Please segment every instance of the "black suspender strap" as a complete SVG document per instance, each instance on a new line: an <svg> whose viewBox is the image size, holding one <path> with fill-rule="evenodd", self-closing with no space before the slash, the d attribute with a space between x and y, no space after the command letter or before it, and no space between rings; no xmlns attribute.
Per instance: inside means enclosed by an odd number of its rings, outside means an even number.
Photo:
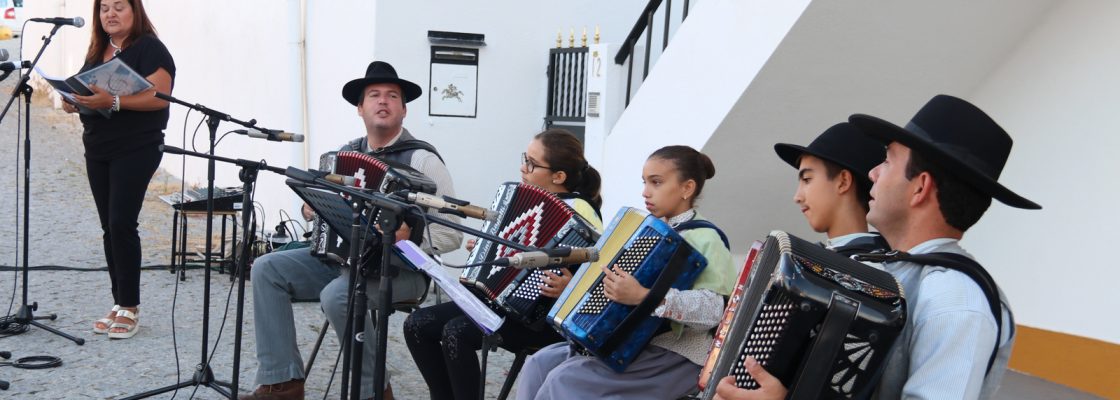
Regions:
<svg viewBox="0 0 1120 400"><path fill-rule="evenodd" d="M440 160L446 164L434 146L424 141L416 139L399 141L389 146L378 149L374 149L370 154L376 156L402 152L413 150L426 150L436 155ZM363 136L350 141L344 146L344 150L353 151L364 152L367 145L367 139Z"/></svg>
<svg viewBox="0 0 1120 400"><path fill-rule="evenodd" d="M421 140L413 139L414 140L400 141L389 146L382 148L373 150L372 155L377 156L385 154L403 152L413 150L426 150L436 155L440 160L440 161L445 163L441 156L432 145Z"/></svg>
<svg viewBox="0 0 1120 400"><path fill-rule="evenodd" d="M864 236L854 239L842 246L838 246L832 249L835 252L848 257L859 254L872 253L878 252L882 253L890 250L890 246L882 236L877 234L868 236Z"/></svg>
<svg viewBox="0 0 1120 400"><path fill-rule="evenodd" d="M915 255L896 250L883 254L866 254L855 256L858 261L883 262L889 262L902 261L931 266L938 266L954 270L963 273L977 283L987 299L992 314L996 322L997 328L997 335L994 348L988 362L987 371L990 371L999 348L1002 336L1002 302L999 296L998 286L988 272L976 261L966 256L954 253L942 252ZM1014 335L1014 329L1013 316L1009 312L1009 317L1013 317L1010 326L1012 331L1010 336Z"/></svg>

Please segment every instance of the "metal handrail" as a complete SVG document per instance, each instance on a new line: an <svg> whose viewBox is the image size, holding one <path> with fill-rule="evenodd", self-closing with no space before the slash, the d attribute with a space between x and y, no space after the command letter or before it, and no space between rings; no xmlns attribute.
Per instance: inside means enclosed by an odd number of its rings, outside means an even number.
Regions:
<svg viewBox="0 0 1120 400"><path fill-rule="evenodd" d="M661 4L662 0L650 0L624 41L623 44L615 58L615 63L621 65L629 58L633 49L633 45L646 29L649 22L647 16L655 12Z"/></svg>
<svg viewBox="0 0 1120 400"><path fill-rule="evenodd" d="M643 64L643 70L642 81L648 76L650 63L654 18L655 14L662 4L662 0L650 0L645 7L637 21L623 42L614 59L615 63L619 65L626 64L627 60L632 60L627 66L627 77L625 103L628 107L632 91L633 82L634 54L635 46L640 37L645 33L645 42L646 52ZM665 5L664 28L662 35L662 52L667 48L669 41L669 33L671 20L672 0L664 0ZM682 22L688 17L689 0L684 0L681 20Z"/></svg>

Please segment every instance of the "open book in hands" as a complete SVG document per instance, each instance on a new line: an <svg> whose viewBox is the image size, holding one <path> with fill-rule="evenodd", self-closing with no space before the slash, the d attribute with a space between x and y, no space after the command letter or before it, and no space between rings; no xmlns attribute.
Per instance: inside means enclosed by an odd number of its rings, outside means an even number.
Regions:
<svg viewBox="0 0 1120 400"><path fill-rule="evenodd" d="M35 70L64 98L62 99L78 108L81 114L92 115L99 114L106 118L110 118L110 111L106 109L92 109L81 105L74 99L74 95L88 96L93 94L90 86L96 86L115 96L125 96L143 92L155 86L145 78L140 75L118 58L113 58L107 62L90 70L75 75L65 79L49 76L36 66Z"/></svg>

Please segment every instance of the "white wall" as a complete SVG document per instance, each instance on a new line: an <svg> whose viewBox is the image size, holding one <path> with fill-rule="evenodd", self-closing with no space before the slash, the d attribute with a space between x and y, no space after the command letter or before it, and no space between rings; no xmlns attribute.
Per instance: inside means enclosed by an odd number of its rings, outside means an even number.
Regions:
<svg viewBox="0 0 1120 400"><path fill-rule="evenodd" d="M682 144L701 149L774 51L808 4L808 1L767 1L705 0L694 5L686 21L677 32L642 86L607 138L605 145L604 182L604 213L607 219L623 206L643 208L641 170L646 159L654 150L667 145ZM717 164L717 179L721 177L722 165Z"/></svg>
<svg viewBox="0 0 1120 400"><path fill-rule="evenodd" d="M1115 290L1120 265L1111 254L1120 231L1120 219L1116 213L1116 199L1120 197L1120 159L1116 158L1120 145L1120 122L1115 118L1120 107L1120 54L1115 50L1120 31L1113 18L1120 13L1120 2L1081 0L1064 2L1053 10L989 78L970 97L1006 129L1016 142L1000 180L1008 187L1044 206L1041 211L1019 210L995 203L976 227L966 234L965 244L985 263L1002 287L1014 307L1018 323L1120 344L1120 319L1116 318L1120 303Z"/></svg>
<svg viewBox="0 0 1120 400"><path fill-rule="evenodd" d="M819 239L820 235L810 233L790 199L795 188L794 171L774 156L772 145L777 142L807 143L825 128L855 112L869 113L902 124L935 93L949 93L969 99L991 114L1017 141L1001 181L1044 206L1042 211L1023 211L996 203L965 237L964 246L975 253L1001 284L1017 314L1017 323L1116 343L1120 342L1120 322L1111 316L1120 304L1112 293L1118 265L1106 254L1120 231L1110 200L1120 194L1116 181L1120 165L1114 153L1120 146L1114 114L1120 103L1120 58L1113 43L1120 32L1108 19L1120 10L1114 1L1022 1L901 3L816 1L809 6L708 139L699 128L693 137L682 135L680 141L697 141L714 158L719 173L708 187L702 209L732 235L734 251L743 252L746 242L778 227ZM708 76L711 67L704 64L676 73L680 76ZM654 122L663 122L647 116L654 140L662 140ZM674 58L672 45L663 62ZM705 110L686 108L690 116Z"/></svg>
<svg viewBox="0 0 1120 400"><path fill-rule="evenodd" d="M440 150L453 176L457 197L486 206L492 201L495 188L504 181L519 181L519 156L533 136L543 128L547 82L548 49L555 47L556 31L562 28L566 47L571 27L575 27L578 47L582 26L588 27L589 44L596 25L600 25L602 42L621 42L644 6L644 1L529 2L514 0L475 2L441 0L418 2L379 2L375 19L377 28L373 54L376 58L392 63L403 77L429 88L430 47L426 31L433 30L484 34L487 45L479 50L479 93L477 118L431 117L427 115L428 93L409 104L405 126L418 137L432 143ZM356 58L344 77L360 76L371 57ZM347 116L342 121L352 120L357 127L358 118Z"/></svg>
<svg viewBox="0 0 1120 400"><path fill-rule="evenodd" d="M783 142L805 145L828 127L859 111L903 123L931 96L942 92L965 96L996 67L1048 8L1050 1L1005 1L977 2L896 2L885 4L876 1L838 2L816 1L810 5L729 112L703 149L716 161L717 176L706 189L708 197L703 205L710 217L723 222L734 241L733 253L744 253L749 242L776 228L810 239L819 240L825 237L812 231L791 199L796 188L796 172L774 154L773 144Z"/></svg>

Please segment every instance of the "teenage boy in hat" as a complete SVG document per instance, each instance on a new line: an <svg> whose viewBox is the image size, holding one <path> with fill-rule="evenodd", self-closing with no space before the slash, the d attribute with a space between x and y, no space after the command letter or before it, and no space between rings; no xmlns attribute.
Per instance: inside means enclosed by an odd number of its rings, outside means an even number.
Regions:
<svg viewBox="0 0 1120 400"><path fill-rule="evenodd" d="M271 253L258 258L251 269L254 303L254 319L259 367L257 374L258 390L240 399L304 399L304 377L301 357L296 343L295 324L291 305L292 301L320 299L322 308L342 341L341 331L346 325L346 310L349 282L349 272L312 255L307 248ZM416 139L402 125L407 112L406 103L418 98L422 92L418 85L398 77L394 68L388 63L375 61L368 65L365 76L348 82L342 89L342 97L355 107L364 124L365 134L340 147L342 151L359 151L406 164L426 175L437 184L436 196L454 196L454 188L449 172L432 146ZM427 289L427 280L419 272L400 268L392 283L394 302L419 298ZM429 231L432 243L424 243L424 248L435 255L459 248L462 238L461 233L440 225L431 225ZM366 340L362 360L361 398L373 398L373 340ZM375 292L379 282L376 276L366 283L372 294L368 297L370 309L376 309L379 299ZM403 225L396 233L396 240L408 239L412 230L409 226ZM373 338L373 326L367 314L365 330L368 338ZM306 205L303 216L309 220L314 216ZM392 394L386 378L386 398L391 400Z"/></svg>
<svg viewBox="0 0 1120 400"><path fill-rule="evenodd" d="M843 253L868 252L887 248L887 244L880 235L868 232L866 216L869 206L871 182L868 175L872 168L884 159L885 151L882 144L866 136L851 124L844 122L831 126L810 143L808 147L783 143L775 144L774 150L781 159L798 170L798 187L793 198L814 231L827 234L826 247Z"/></svg>
<svg viewBox="0 0 1120 400"><path fill-rule="evenodd" d="M1014 322L1006 300L990 280L974 278L969 268L951 267L950 257L943 257L940 263L917 262L912 257L956 255L972 261L972 257L958 244L965 231L978 221L994 199L1016 208L1041 209L1039 205L1012 192L997 181L1012 148L1011 137L980 109L962 99L940 94L929 101L904 128L872 116L855 113L848 120L873 137L887 144L887 158L869 174L874 183L868 218L894 248L904 250L882 265L901 282L907 295L907 325L895 343L874 397L885 399L916 398L959 399L989 398L995 393L1006 369L1014 334ZM758 391L737 389L725 379L717 389L717 399L760 399L785 398L786 388L752 359L747 369L762 385Z"/></svg>

